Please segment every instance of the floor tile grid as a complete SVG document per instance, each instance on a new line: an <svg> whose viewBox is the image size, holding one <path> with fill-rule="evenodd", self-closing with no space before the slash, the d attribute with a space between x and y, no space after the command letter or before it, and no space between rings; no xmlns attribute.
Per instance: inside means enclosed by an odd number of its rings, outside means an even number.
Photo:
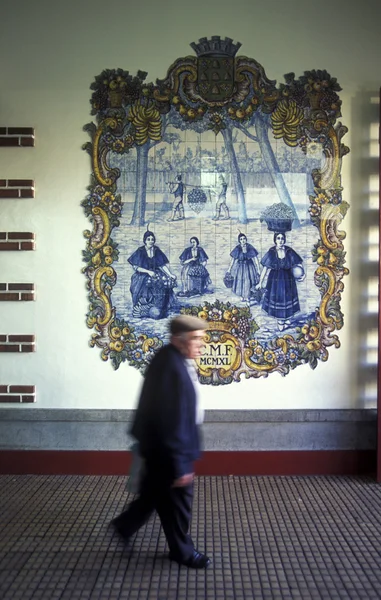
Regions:
<svg viewBox="0 0 381 600"><path fill-rule="evenodd" d="M318 565L321 573L322 561L325 565L324 578L326 583L333 582L336 593L343 593L343 582L339 572L346 573L346 580L344 587L348 598L358 598L358 592L366 592L361 580L353 575L353 567L358 562L353 550L352 545L347 543L345 531L348 526L345 522L334 519L332 514L325 505L325 501L318 488L314 487L314 481L307 478L304 487L290 486L290 492L294 497L294 502L299 504L299 519L303 524L302 531L303 537L308 536L305 540L300 540L311 562L313 555L310 550L315 544L315 540L311 540L311 527L313 523L317 535L315 553L319 554ZM324 485L332 497L329 479ZM342 511L342 506L336 505L337 512ZM347 556L352 554L353 560L349 561ZM330 586L330 595L335 591ZM285 485L291 485L287 481Z"/></svg>
<svg viewBox="0 0 381 600"><path fill-rule="evenodd" d="M370 572L379 567L381 560L379 538L369 528L365 537L361 522L365 517L368 521L370 515L373 522L378 524L378 533L381 529L381 521L379 517L379 507L375 507L365 492L360 503L356 502L352 488L351 481L338 478L325 482L325 488L330 491L331 500L328 506L326 498L327 494L322 495L320 489L320 504L325 508L320 512L323 528L326 528L327 515L331 515L330 521L334 524L334 537L339 542L341 550L346 553L344 559L339 551L337 556L341 559L342 573L347 572L355 588L366 589L368 594L378 598L380 581L375 580L375 584L363 581L364 566L370 566ZM313 493L313 488L317 489L316 482L312 479L309 491ZM356 599L356 592L350 591ZM364 492L369 491L364 486ZM355 513L358 518L353 518ZM354 557L351 561L348 557Z"/></svg>
<svg viewBox="0 0 381 600"><path fill-rule="evenodd" d="M329 597L334 597L338 595L340 591L336 584L335 578L332 574L332 568L335 574L336 568L332 561L327 549L327 540L323 538L327 531L324 527L321 531L319 521L315 512L307 510L308 504L303 502L304 491L297 490L292 486L288 486L285 480L283 494L289 501L285 503L285 509L290 516L290 524L285 528L292 532L294 550L299 566L305 574L307 581L313 576L314 582L314 587L323 588L323 594ZM311 537L311 527L314 527L315 536ZM321 576L324 572L324 578ZM327 525L329 532L329 525Z"/></svg>
<svg viewBox="0 0 381 600"><path fill-rule="evenodd" d="M270 562L272 567L271 572L274 578L274 571L279 573L279 564L282 572L281 589L282 597L304 598L308 588L309 597L320 598L321 596L315 583L309 580L311 576L311 572L304 561L297 532L298 524L295 520L294 515L284 508L279 509L271 488L267 490L265 480L261 478L249 484L247 497L248 505L247 512L253 514L259 525L258 540L256 547L256 553L260 566L260 573L266 573ZM268 583L266 589L266 595L271 596L268 592Z"/></svg>
<svg viewBox="0 0 381 600"><path fill-rule="evenodd" d="M340 481L333 483L325 484L326 490L330 490L331 501L329 507L325 499L326 493L323 498L320 493L320 514L324 529L329 519L333 533L332 538L338 543L338 549L343 551L337 553L339 558L344 552L346 557L346 564L342 564L341 569L348 569L350 565L349 577L356 580L356 566L363 570L364 564L367 565L366 557L369 550L374 553L374 547L370 541L367 549L358 538L361 533L361 523L352 520L354 510L358 516L360 514L356 507L351 501L351 494L349 486L345 484L345 496L340 502ZM336 507L330 518L331 507ZM312 480L311 492L312 491L314 484Z"/></svg>
<svg viewBox="0 0 381 600"><path fill-rule="evenodd" d="M87 496L91 497L94 485L102 487L99 483L99 478L92 479L84 478L66 477L64 486L67 491L65 499L61 495L59 504L60 508L59 512L55 514L50 510L45 511L40 509L48 506L51 497L45 492L43 498L35 504L37 512L43 515L44 520L47 525L43 533L39 527L38 535L42 547L46 551L41 551L37 557L37 561L33 566L46 569L44 579L45 579L53 572L49 568L54 558L50 552L65 551L65 545L69 548L69 552L78 559L78 553L84 549L76 543L76 538L81 538L81 536L74 536L71 540L72 530L72 525L78 520L78 514L84 513L85 517L84 524L87 534L89 531L88 524L91 517L88 513L89 508L85 502L78 498L78 488L74 487L79 481L82 486L88 489ZM66 519L66 512L72 522L65 525L62 531L62 524ZM46 539L47 534L53 526L53 540ZM79 579L76 583L76 592L81 588L81 582ZM33 509L28 516L33 519L34 516ZM54 477L50 482L54 490ZM71 565L75 572L76 561ZM68 547L66 541L69 536L70 541ZM92 503L97 496L96 492L92 499ZM23 544L22 537L19 543ZM107 506L107 501L103 506Z"/></svg>
<svg viewBox="0 0 381 600"><path fill-rule="evenodd" d="M36 486L19 490L30 505L37 504L40 515L32 510L31 515L51 522L51 529L42 529L31 522L30 535L9 558L2 543L0 555L2 574L7 566L13 567L6 578L7 598L41 598L45 600L79 598L122 600L129 598L160 600L182 599L183 590L187 591L186 599L219 598L303 598L341 598L380 598L376 591L380 586L380 522L379 518L381 503L379 489L374 483L351 478L200 478L196 482L194 517L192 524L199 542L206 537L208 546L213 539L213 555L219 550L221 566L225 559L226 569L222 576L215 556L213 569L201 574L173 565L159 553L166 548L163 536L158 537L160 526L157 518L138 533L130 559L120 541L106 527L113 508L120 512L127 497L124 491L125 478L79 478L48 479L40 490L40 499L35 494ZM53 557L43 550L51 535L56 535L55 544L51 545ZM16 525L22 502L10 503ZM281 569L287 574L286 549L290 555L289 588ZM62 524L64 514L72 527L69 531ZM254 545L256 552L255 570L250 554ZM367 548L373 555L371 561L364 561ZM75 541L79 536L85 541L79 548ZM285 545L290 533L295 544ZM370 532L369 515L374 523L374 532ZM137 559L134 571L131 560L135 554ZM221 540L230 548L225 553ZM335 583L330 584L330 569ZM50 493L52 488L57 492L55 497ZM84 565L91 567L83 574ZM342 533L337 542L337 530Z"/></svg>
<svg viewBox="0 0 381 600"><path fill-rule="evenodd" d="M235 539L234 545L231 544L231 559L233 566L233 573L241 575L239 582L236 575L233 580L235 593L239 598L238 593L243 591L245 599L260 595L264 598L268 597L270 588L273 594L273 598L279 597L278 582L269 562L265 571L262 567L260 554L258 550L258 528L256 520L250 519L250 515L242 504L242 497L241 478L230 477L222 488L225 498L230 497L229 504L231 511L231 525L229 537ZM250 527L250 520L254 528ZM253 535L254 530L257 535Z"/></svg>
<svg viewBox="0 0 381 600"><path fill-rule="evenodd" d="M297 595L299 593L287 551L287 541L284 537L282 529L274 518L277 509L272 504L269 512L266 506L270 501L262 492L260 485L256 482L254 486L245 478L240 478L240 487L241 501L240 514L245 513L247 520L247 536L253 547L256 564L256 572L252 573L252 565L249 565L254 581L263 582L265 586L261 593L268 595L269 580L271 583L270 590L280 594L282 598L291 597L292 587Z"/></svg>
<svg viewBox="0 0 381 600"><path fill-rule="evenodd" d="M120 582L124 580L124 576L130 564L131 556L126 550L124 542L117 535L112 535L113 531L109 526L110 520L123 509L126 497L125 486L126 478L101 478L106 481L104 487L98 490L96 497L99 501L99 507L92 508L91 494L92 480L86 482L87 489L80 512L81 524L77 531L78 538L83 539L83 548L86 558L86 563L82 565L80 559L76 570L82 570L86 565L87 573L91 575L87 582L87 589L83 591L81 598L101 598L119 595ZM61 600L67 600L71 598L72 590L70 585L64 592ZM68 549L74 552L74 547Z"/></svg>
<svg viewBox="0 0 381 600"><path fill-rule="evenodd" d="M206 591L209 592L211 584L216 589L220 590L226 598L231 597L235 586L238 585L239 575L236 571L232 558L232 550L236 544L235 540L233 539L234 533L231 523L232 507L231 509L230 499L225 497L224 492L224 487L228 478L218 478L214 477L209 479L207 496L209 497L209 507L206 507L206 521L208 518L208 512L212 524L212 528L210 532L210 540L213 540L213 549L210 554L213 561L213 571L208 572L207 586Z"/></svg>

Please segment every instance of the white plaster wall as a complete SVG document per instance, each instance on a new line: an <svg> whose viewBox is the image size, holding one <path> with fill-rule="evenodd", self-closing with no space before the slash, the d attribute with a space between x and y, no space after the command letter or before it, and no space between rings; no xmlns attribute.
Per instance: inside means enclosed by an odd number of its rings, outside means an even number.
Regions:
<svg viewBox="0 0 381 600"><path fill-rule="evenodd" d="M86 328L87 297L81 259L85 243L82 232L90 226L80 205L86 192L91 170L89 157L80 147L90 139L81 129L90 119L90 83L105 68L124 68L134 75L138 69L147 71L149 81L164 77L167 69L177 57L194 54L188 43L213 35L227 36L244 44L239 52L262 63L269 78L283 81L283 75L291 71L298 77L307 69L327 69L343 86L343 123L352 129L352 105L362 93L377 93L380 84L381 45L379 40L380 4L378 0L351 3L346 0L312 2L297 0L238 0L231 2L221 0L165 1L149 0L139 3L128 0L68 0L64 2L17 0L11 3L1 0L0 73L0 126L33 126L36 130L36 147L32 149L0 149L0 177L5 178L33 178L36 182L36 199L20 201L0 200L0 231L32 231L36 233L37 251L25 253L1 253L0 258L0 281L36 282L38 300L33 303L2 303L0 310L0 333L36 333L37 353L27 355L0 354L0 383L37 384L38 404L29 408L129 408L134 407L142 378L136 370L124 364L116 373L109 363L102 364L99 351L88 346L91 331ZM359 400L357 376L361 367L358 356L359 335L358 296L359 248L364 243L351 210L342 226L348 233L346 244L348 263L353 275L346 278L342 306L346 325L340 333L341 349L331 349L329 361L313 371L307 366L301 366L285 378L275 374L267 379L253 380L216 388L205 386L202 395L207 409L300 408L361 408L364 400ZM351 147L351 154L344 159L343 180L345 199L353 205L353 172L361 173L361 164L367 153L367 136L356 138L351 131L342 141ZM360 108L365 118L371 107L365 102Z"/></svg>

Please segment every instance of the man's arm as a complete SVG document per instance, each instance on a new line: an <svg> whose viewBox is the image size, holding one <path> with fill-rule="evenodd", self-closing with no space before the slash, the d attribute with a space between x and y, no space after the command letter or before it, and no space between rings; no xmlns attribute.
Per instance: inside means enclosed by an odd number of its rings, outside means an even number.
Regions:
<svg viewBox="0 0 381 600"><path fill-rule="evenodd" d="M189 453L188 450L191 443L190 436L190 420L187 391L185 383L178 369L178 365L167 366L163 365L160 384L160 406L158 418L158 422L160 442L166 454L176 485L188 485L190 478L193 478L193 462L188 458Z"/></svg>

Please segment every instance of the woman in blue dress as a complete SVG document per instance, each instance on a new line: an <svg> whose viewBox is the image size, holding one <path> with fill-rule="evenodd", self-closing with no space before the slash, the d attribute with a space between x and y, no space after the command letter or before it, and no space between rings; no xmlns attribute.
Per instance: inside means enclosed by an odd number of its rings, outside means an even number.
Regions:
<svg viewBox="0 0 381 600"><path fill-rule="evenodd" d="M143 241L144 245L140 247L129 257L128 262L133 266L134 270L131 280L130 293L131 291L133 306L133 316L138 317L148 317L156 319L161 319L167 317L170 308L175 305L175 297L173 291L175 285L176 277L171 272L168 266L169 260L156 244L156 239L154 233L147 230L143 237Z"/></svg>
<svg viewBox="0 0 381 600"><path fill-rule="evenodd" d="M181 275L183 290L177 294L180 297L188 297L196 295L200 295L204 293L207 287L211 282L209 274L205 266L208 260L208 256L202 247L200 247L198 238L194 236L190 239L190 246L183 251L179 258L183 266Z"/></svg>
<svg viewBox="0 0 381 600"><path fill-rule="evenodd" d="M240 296L242 301L249 302L250 290L258 284L260 267L258 257L258 252L252 245L247 242L246 234L240 233L238 237L238 245L230 252L231 260L230 265L227 272L230 273L233 278L232 290L236 295Z"/></svg>
<svg viewBox="0 0 381 600"><path fill-rule="evenodd" d="M299 266L299 274L298 281L302 281L305 277L303 268L301 266L303 259L291 248L285 245L286 237L283 232L278 232L274 234L274 240L275 246L271 247L261 260L263 267L257 288L265 287L265 293L262 302L262 308L267 314L276 318L278 323L278 329L281 331L287 326L291 324L290 317L300 311L298 293L293 268ZM266 284L264 283L267 273L268 277Z"/></svg>

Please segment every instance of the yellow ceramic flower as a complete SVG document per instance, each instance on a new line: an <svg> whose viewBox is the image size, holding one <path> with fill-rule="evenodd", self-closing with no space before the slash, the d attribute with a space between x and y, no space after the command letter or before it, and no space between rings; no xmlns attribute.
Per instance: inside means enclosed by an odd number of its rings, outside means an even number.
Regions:
<svg viewBox="0 0 381 600"><path fill-rule="evenodd" d="M123 350L124 346L123 341L122 343L119 339L118 341L112 342L110 344L110 348L111 350L115 350L116 352L120 352Z"/></svg>
<svg viewBox="0 0 381 600"><path fill-rule="evenodd" d="M120 337L122 333L121 329L118 327L115 327L111 328L111 333L112 337L116 338L120 338Z"/></svg>
<svg viewBox="0 0 381 600"><path fill-rule="evenodd" d="M98 251L92 258L92 262L94 266L98 267L101 263L101 259L100 254Z"/></svg>
<svg viewBox="0 0 381 600"><path fill-rule="evenodd" d="M264 359L269 363L274 363L275 361L275 355L273 351L267 350L264 354Z"/></svg>
<svg viewBox="0 0 381 600"><path fill-rule="evenodd" d="M320 340L312 340L307 343L306 346L309 351L314 351L320 349L321 345L321 344Z"/></svg>
<svg viewBox="0 0 381 600"><path fill-rule="evenodd" d="M327 204L329 203L329 199L326 194L322 193L319 193L316 198L316 203L320 205Z"/></svg>
<svg viewBox="0 0 381 600"><path fill-rule="evenodd" d="M314 326L311 326L309 330L309 334L313 339L317 337L319 334L319 329L318 327L313 325Z"/></svg>
<svg viewBox="0 0 381 600"><path fill-rule="evenodd" d="M249 347L254 348L258 345L258 341L255 339L250 339L248 343Z"/></svg>

